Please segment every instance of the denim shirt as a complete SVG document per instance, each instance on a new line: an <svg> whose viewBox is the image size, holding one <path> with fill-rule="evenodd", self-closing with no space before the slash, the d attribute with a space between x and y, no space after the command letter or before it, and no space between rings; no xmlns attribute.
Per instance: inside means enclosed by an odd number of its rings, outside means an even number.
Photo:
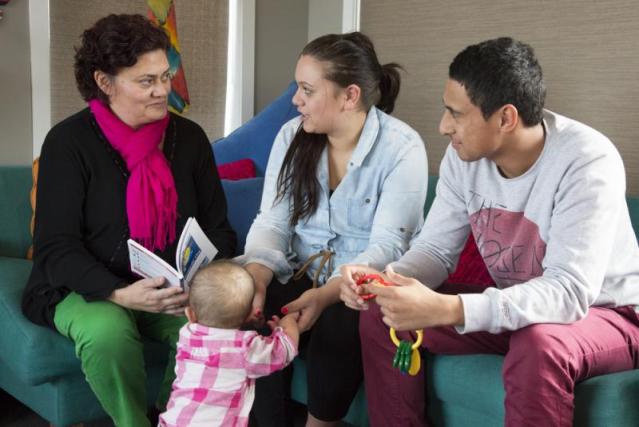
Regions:
<svg viewBox="0 0 639 427"><path fill-rule="evenodd" d="M289 224L292 200L289 196L275 202L277 191L277 179L287 150L301 124L301 117L297 117L284 124L275 139L267 167L260 210L247 236L245 254L236 259L241 264L258 263L270 268L281 283L287 283L295 270L310 257L323 250L332 252L333 256L320 273L318 286L338 275L341 264L363 264L380 269L398 258L407 250L410 240L421 229L428 177L427 160L424 144L418 133L406 124L373 107L369 111L360 137L347 167L347 172L331 196L329 186L328 153L324 150L317 168L317 177L321 187L318 208L312 216L302 219L293 228ZM312 278L320 263L318 258L306 271Z"/></svg>

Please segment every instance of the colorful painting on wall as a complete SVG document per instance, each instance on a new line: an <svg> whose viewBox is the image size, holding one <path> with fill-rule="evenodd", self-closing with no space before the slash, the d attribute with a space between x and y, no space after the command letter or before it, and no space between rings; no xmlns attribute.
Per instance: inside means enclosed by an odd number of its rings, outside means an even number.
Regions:
<svg viewBox="0 0 639 427"><path fill-rule="evenodd" d="M173 74L172 85L172 90L169 96L169 108L176 113L180 114L186 112L190 106L190 102L185 75L181 60L176 21L175 8L173 0L145 0L149 8L148 15L150 20L163 28L170 37L171 45L168 55L171 73Z"/></svg>

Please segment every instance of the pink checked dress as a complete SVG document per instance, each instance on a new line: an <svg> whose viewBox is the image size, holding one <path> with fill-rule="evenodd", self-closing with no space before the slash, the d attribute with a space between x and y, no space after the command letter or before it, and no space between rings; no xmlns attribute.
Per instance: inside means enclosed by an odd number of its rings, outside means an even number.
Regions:
<svg viewBox="0 0 639 427"><path fill-rule="evenodd" d="M250 409L254 401L255 379L281 369L290 363L298 353L290 338L278 326L269 337L261 336L254 331L242 331L230 329L209 328L192 322L182 328L177 346L176 365L176 375L171 396L166 411L160 416L159 425L164 427L205 426L247 426Z"/></svg>

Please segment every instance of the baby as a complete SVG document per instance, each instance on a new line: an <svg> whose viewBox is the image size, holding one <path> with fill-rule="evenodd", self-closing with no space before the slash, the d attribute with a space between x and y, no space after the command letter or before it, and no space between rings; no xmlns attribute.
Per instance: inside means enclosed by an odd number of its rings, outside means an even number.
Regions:
<svg viewBox="0 0 639 427"><path fill-rule="evenodd" d="M244 426L248 424L248 417L254 399L255 379L281 369L290 363L297 354L299 335L297 324L297 313L287 315L280 320L276 317L268 322L272 330L271 336L265 338L254 331L238 330L249 316L254 294L254 284L252 278L244 268L229 261L216 261L198 271L191 283L189 299L189 306L185 309L189 323L181 329L176 354L176 377L166 411L160 415L159 426L183 426L196 425L219 426Z"/></svg>

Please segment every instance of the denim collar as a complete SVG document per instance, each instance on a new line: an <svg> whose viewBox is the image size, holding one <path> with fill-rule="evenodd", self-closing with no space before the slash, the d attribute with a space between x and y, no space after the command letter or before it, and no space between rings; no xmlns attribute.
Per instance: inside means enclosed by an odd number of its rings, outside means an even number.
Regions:
<svg viewBox="0 0 639 427"><path fill-rule="evenodd" d="M355 166L359 167L363 162L371 150L374 145L379 133L380 126L378 114L378 109L374 106L372 106L367 115L359 140L348 165L352 167Z"/></svg>

